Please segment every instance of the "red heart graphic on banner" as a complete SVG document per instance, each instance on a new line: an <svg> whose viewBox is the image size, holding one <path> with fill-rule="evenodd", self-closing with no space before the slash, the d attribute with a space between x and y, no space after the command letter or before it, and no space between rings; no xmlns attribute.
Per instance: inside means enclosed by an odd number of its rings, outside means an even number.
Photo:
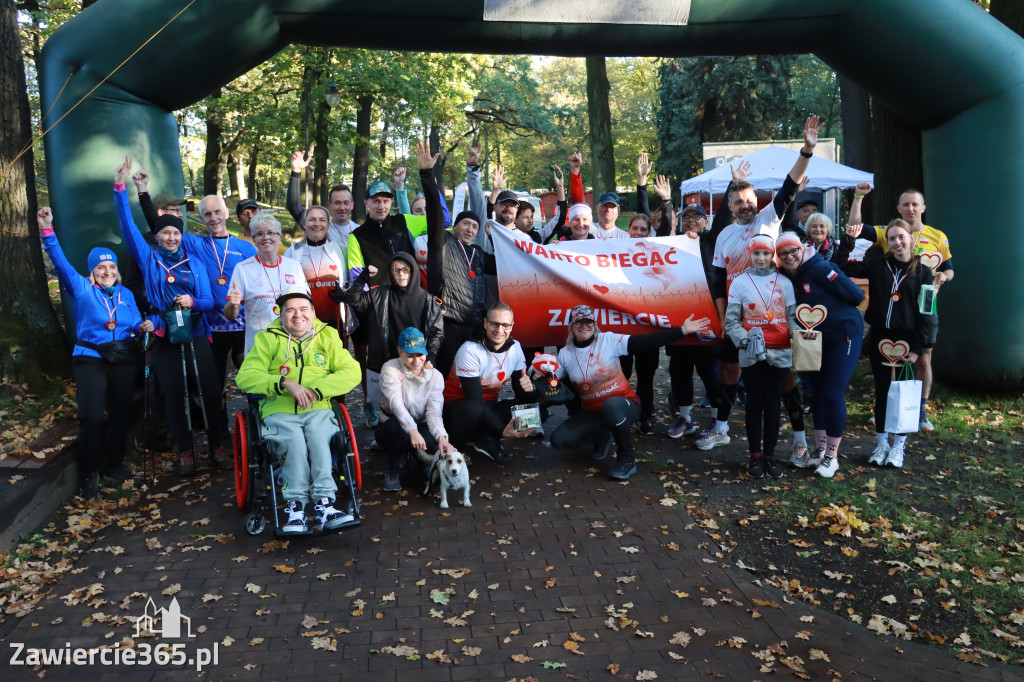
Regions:
<svg viewBox="0 0 1024 682"><path fill-rule="evenodd" d="M506 374L504 371L501 371L497 373L498 380L503 382L505 378Z"/></svg>
<svg viewBox="0 0 1024 682"><path fill-rule="evenodd" d="M796 318L809 330L820 324L827 316L827 309L822 305L818 305L812 306L808 304L802 304L796 307Z"/></svg>
<svg viewBox="0 0 1024 682"><path fill-rule="evenodd" d="M608 287L606 287L602 285L593 285L593 288L598 291L598 292L603 294L607 294L609 291Z"/></svg>
<svg viewBox="0 0 1024 682"><path fill-rule="evenodd" d="M884 339L879 342L878 348L882 355L888 359L891 363L895 363L903 359L909 352L909 344L904 341L893 341L888 339Z"/></svg>

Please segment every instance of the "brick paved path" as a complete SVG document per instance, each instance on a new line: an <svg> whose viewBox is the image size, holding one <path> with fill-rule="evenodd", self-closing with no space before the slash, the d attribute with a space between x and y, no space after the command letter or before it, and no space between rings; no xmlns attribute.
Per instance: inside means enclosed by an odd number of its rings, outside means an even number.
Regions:
<svg viewBox="0 0 1024 682"><path fill-rule="evenodd" d="M160 607L170 606L169 586L181 585L175 596L195 635L186 645L186 652L218 645L218 665L208 667L202 679L389 680L564 680L721 678L735 680L796 679L793 667L814 680L1020 680L1013 668L969 665L938 649L877 636L862 627L754 585L749 574L713 556L714 545L679 507L661 505L664 493L656 477L644 468L627 485L610 482L603 473L608 464L560 454L531 439L516 447L517 461L507 469L475 458L473 508L438 509L436 499L379 492L381 455L366 464L363 498L364 525L343 534L291 540L289 546L266 551L273 534L251 537L244 532L229 475L207 473L183 483L171 474L158 485L156 499L144 500L126 525L109 529L80 560L77 572L56 584L39 611L3 626L6 666L13 641L32 647L99 647L134 638L134 618L142 615L147 595ZM195 680L194 668L46 667L46 679ZM37 669L7 666L3 680L37 678ZM76 603L65 596L99 582L105 591Z"/></svg>

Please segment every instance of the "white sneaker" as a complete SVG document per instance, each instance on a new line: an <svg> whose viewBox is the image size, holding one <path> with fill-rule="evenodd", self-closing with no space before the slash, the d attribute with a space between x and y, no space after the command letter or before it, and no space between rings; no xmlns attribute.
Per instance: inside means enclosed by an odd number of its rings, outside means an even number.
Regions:
<svg viewBox="0 0 1024 682"><path fill-rule="evenodd" d="M817 475L828 479L832 478L838 469L838 460L829 455L825 455L815 471Z"/></svg>
<svg viewBox="0 0 1024 682"><path fill-rule="evenodd" d="M287 504L286 510L288 513L288 521L282 526L281 531L284 533L306 532L308 529L306 515L297 502L292 501Z"/></svg>
<svg viewBox="0 0 1024 682"><path fill-rule="evenodd" d="M923 416L920 420L919 427L921 431L930 432L934 430L934 425L930 421L927 416Z"/></svg>
<svg viewBox="0 0 1024 682"><path fill-rule="evenodd" d="M879 444L876 448L867 463L880 466L884 463L889 453L890 449L888 444Z"/></svg>
<svg viewBox="0 0 1024 682"><path fill-rule="evenodd" d="M724 446L728 445L730 442L730 438L728 434L711 433L706 437L697 440L696 443L697 448L703 450L710 450L715 447Z"/></svg>
<svg viewBox="0 0 1024 682"><path fill-rule="evenodd" d="M894 444L889 450L888 454L885 460L885 465L891 466L897 468L902 468L905 454L904 448L905 448L904 444Z"/></svg>
<svg viewBox="0 0 1024 682"><path fill-rule="evenodd" d="M805 444L797 443L793 443L792 452L790 459L790 464L799 468L804 468L809 458L808 455L808 449ZM799 463L803 461L803 465Z"/></svg>
<svg viewBox="0 0 1024 682"><path fill-rule="evenodd" d="M333 501L327 498L322 498L319 503L315 506L317 521L321 528L327 530L334 529L353 520L353 515L337 510L333 505Z"/></svg>

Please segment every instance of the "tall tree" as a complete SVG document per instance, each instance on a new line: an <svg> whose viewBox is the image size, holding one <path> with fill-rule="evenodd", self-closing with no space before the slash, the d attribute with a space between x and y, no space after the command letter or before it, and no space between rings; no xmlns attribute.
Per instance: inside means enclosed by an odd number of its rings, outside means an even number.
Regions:
<svg viewBox="0 0 1024 682"><path fill-rule="evenodd" d="M868 92L840 73L837 79L841 90L842 123L844 146L844 157L842 161L848 166L866 170L875 168L870 99ZM866 220L873 220L873 211L875 194L871 193L865 200L862 206L862 214Z"/></svg>
<svg viewBox="0 0 1024 682"><path fill-rule="evenodd" d="M0 346L5 350L0 356L0 376L3 380L2 391L7 392L17 384L26 383L32 392L41 389L49 376L67 368L64 338L49 299L38 229L35 218L37 203L34 185L34 164L31 143L32 133L17 13L13 0L0 0L0 130L5 131L0 137L0 226L0 276L8 285L0 289Z"/></svg>
<svg viewBox="0 0 1024 682"><path fill-rule="evenodd" d="M610 87L608 79L605 57L586 57L587 79L588 115L590 130L591 165L593 174L593 187L596 195L616 189L614 150L612 135L609 95Z"/></svg>
<svg viewBox="0 0 1024 682"><path fill-rule="evenodd" d="M923 189L923 176L921 130L902 119L874 97L872 103L872 134L875 184L873 214L874 222L882 224L898 216L896 209L899 195L908 187Z"/></svg>

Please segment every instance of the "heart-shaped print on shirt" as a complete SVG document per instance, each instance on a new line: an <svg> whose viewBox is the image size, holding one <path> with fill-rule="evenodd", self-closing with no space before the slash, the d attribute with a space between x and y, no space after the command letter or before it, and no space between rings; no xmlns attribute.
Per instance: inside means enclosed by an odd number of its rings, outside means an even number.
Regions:
<svg viewBox="0 0 1024 682"><path fill-rule="evenodd" d="M755 307L755 303L751 302L752 303L748 303L748 307L750 310L754 310L756 306Z"/></svg>
<svg viewBox="0 0 1024 682"><path fill-rule="evenodd" d="M497 376L498 380L502 382L505 380L506 373L503 371L498 371Z"/></svg>

